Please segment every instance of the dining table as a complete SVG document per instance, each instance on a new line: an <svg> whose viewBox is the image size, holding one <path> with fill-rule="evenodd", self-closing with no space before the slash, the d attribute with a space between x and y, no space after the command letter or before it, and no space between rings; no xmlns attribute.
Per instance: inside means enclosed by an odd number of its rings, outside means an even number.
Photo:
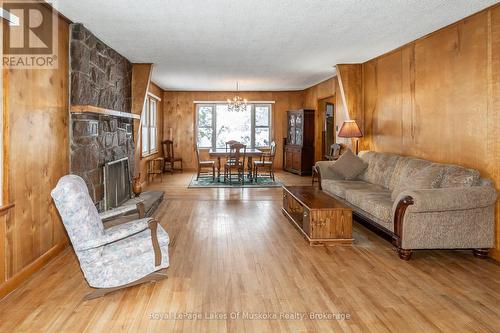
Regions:
<svg viewBox="0 0 500 333"><path fill-rule="evenodd" d="M217 158L217 181L220 182L221 168L221 158L226 158L229 154L229 150L225 148L213 148L209 150L209 158ZM247 148L245 154L248 161L247 167L248 171L248 179L252 182L252 162L253 158L261 158L264 153L262 150L255 148Z"/></svg>

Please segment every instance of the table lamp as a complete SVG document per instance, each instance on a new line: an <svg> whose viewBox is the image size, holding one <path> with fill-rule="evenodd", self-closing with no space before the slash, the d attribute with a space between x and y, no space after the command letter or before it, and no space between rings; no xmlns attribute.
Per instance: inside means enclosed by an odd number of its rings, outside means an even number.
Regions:
<svg viewBox="0 0 500 333"><path fill-rule="evenodd" d="M356 138L356 155L358 155L359 145L359 139L357 138L363 137L363 135L360 129L355 120L345 120L338 134L339 137L346 138Z"/></svg>

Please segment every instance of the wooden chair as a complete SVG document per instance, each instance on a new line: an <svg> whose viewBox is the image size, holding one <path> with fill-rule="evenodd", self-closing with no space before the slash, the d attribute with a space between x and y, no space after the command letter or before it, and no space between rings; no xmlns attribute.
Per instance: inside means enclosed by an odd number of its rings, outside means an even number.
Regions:
<svg viewBox="0 0 500 333"><path fill-rule="evenodd" d="M244 184L244 175L245 177L244 168L246 156L246 146L240 143L236 143L230 146L230 151L224 166L224 182L229 181L230 184L232 184L233 176L233 170L237 171L236 175L237 175L238 182Z"/></svg>
<svg viewBox="0 0 500 333"><path fill-rule="evenodd" d="M197 148L196 151L196 156L198 165L198 169L197 176L196 180L198 180L200 176L203 172L203 169L211 169L213 182L214 180L215 182L215 161L211 160L200 160L199 154L199 150ZM206 172L209 176L210 171L206 171L205 174Z"/></svg>
<svg viewBox="0 0 500 333"><path fill-rule="evenodd" d="M276 150L276 144L273 140L270 145L270 151L262 155L260 161L253 161L253 179L257 180L257 178L259 175L259 168L260 170L264 169L268 175L268 177L275 181L274 168L274 161ZM261 176L262 178L262 173Z"/></svg>
<svg viewBox="0 0 500 333"><path fill-rule="evenodd" d="M228 140L230 141L225 142L225 148L227 153L229 153L230 149L230 147L234 144L239 143L238 141L234 140Z"/></svg>
<svg viewBox="0 0 500 333"><path fill-rule="evenodd" d="M164 171L169 171L172 175L174 170L178 170L183 171L183 167L182 158L176 157L174 156L173 141L171 140L165 140L161 142L163 143L162 144L164 156L164 168L163 166ZM180 169L175 169L175 162L180 162Z"/></svg>
<svg viewBox="0 0 500 333"><path fill-rule="evenodd" d="M229 157L230 148L233 144L239 143L241 143L235 140L230 140L226 142L225 143L225 148L226 152L228 155ZM228 156L226 160L227 162L229 159L229 158Z"/></svg>
<svg viewBox="0 0 500 333"><path fill-rule="evenodd" d="M325 159L331 161L336 160L339 158L341 151L341 145L339 144L332 144L330 148L330 150L329 155L325 155Z"/></svg>
<svg viewBox="0 0 500 333"><path fill-rule="evenodd" d="M148 163L147 174L148 182L150 182L153 180L155 175L160 175L160 179L162 183L163 179L164 159L163 157L158 157L147 161L149 162Z"/></svg>

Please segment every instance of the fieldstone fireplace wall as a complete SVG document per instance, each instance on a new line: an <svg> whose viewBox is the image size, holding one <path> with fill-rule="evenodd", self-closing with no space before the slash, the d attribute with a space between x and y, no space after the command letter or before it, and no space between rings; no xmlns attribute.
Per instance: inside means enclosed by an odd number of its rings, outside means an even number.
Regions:
<svg viewBox="0 0 500 333"><path fill-rule="evenodd" d="M132 66L129 61L97 38L81 24L71 24L70 58L71 68L71 105L89 105L111 110L131 113L131 86ZM103 168L106 163L128 156L130 164L130 176L134 175L134 156L133 123L132 119L87 112L85 110L81 113L71 113L71 173L81 176L87 184L91 197L99 210L104 209L104 185Z"/></svg>
<svg viewBox="0 0 500 333"><path fill-rule="evenodd" d="M121 118L92 114L73 114L72 119L71 169L71 173L79 175L86 181L91 197L99 210L103 209L104 191L104 185L103 168L105 163L128 157L130 162L130 176L132 180L134 169L134 145L132 127L132 120L125 118Z"/></svg>
<svg viewBox="0 0 500 333"><path fill-rule="evenodd" d="M125 112L131 112L131 87L132 65L127 59L102 42L81 24L71 24L70 62L71 64L71 103L74 105L91 105L113 110Z"/></svg>

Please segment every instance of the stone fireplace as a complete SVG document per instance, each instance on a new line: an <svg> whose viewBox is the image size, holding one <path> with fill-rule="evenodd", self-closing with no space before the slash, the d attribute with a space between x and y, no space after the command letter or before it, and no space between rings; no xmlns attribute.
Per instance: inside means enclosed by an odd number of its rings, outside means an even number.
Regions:
<svg viewBox="0 0 500 333"><path fill-rule="evenodd" d="M72 124L71 163L71 172L80 176L84 179L88 186L90 195L99 210L105 209L104 202L104 167L107 163L119 160L126 157L129 159L129 166L130 179L133 178L134 145L131 119L87 113L72 114L71 120Z"/></svg>
<svg viewBox="0 0 500 333"><path fill-rule="evenodd" d="M106 164L128 157L130 167L127 169L132 180L134 172L134 155L133 120L128 117L131 112L131 87L132 65L127 59L105 44L81 24L71 24L70 58L71 106L79 108L77 112L71 111L71 173L79 175L85 180L92 198L99 211L105 210L104 189L104 168Z"/></svg>

